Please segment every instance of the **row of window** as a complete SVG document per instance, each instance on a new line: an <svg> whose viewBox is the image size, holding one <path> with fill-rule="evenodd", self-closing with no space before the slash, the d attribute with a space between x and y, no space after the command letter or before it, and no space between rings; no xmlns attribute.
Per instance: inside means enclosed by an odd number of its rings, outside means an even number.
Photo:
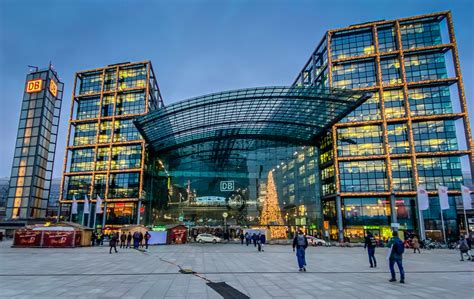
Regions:
<svg viewBox="0 0 474 299"><path fill-rule="evenodd" d="M113 115L127 115L140 114L145 112L145 92L130 92L117 95L117 101L115 102L113 95L104 96L102 100L102 107L100 107L100 97L82 98L78 100L76 114L76 119L81 120L102 117L109 117Z"/></svg>
<svg viewBox="0 0 474 299"><path fill-rule="evenodd" d="M371 27L364 29L360 29L334 33L331 40L331 49L332 59L341 59L351 57L371 54L375 52L374 42ZM440 25L439 21L426 21L400 25L401 40L403 49L411 49L437 45L443 43L442 39ZM383 25L377 30L379 45L379 52L387 52L397 50L396 35L393 25Z"/></svg>
<svg viewBox="0 0 474 299"><path fill-rule="evenodd" d="M116 146L112 147L111 152L108 147L99 149L96 157L94 148L72 150L71 159L70 172L76 172L93 171L94 165L94 159L96 159L95 170L106 170L110 160L110 169L112 170L141 168L141 145L131 145L127 146Z"/></svg>
<svg viewBox="0 0 474 299"><path fill-rule="evenodd" d="M139 173L121 173L115 174L111 173L108 182L108 198L137 198L139 195L139 189L140 177ZM73 195L78 199L83 199L87 195L89 195L91 184L91 176L72 176L68 178L66 195L67 199L72 199ZM104 199L107 181L106 175L96 175L93 186L93 196L94 200L98 195Z"/></svg>
<svg viewBox="0 0 474 299"><path fill-rule="evenodd" d="M141 139L141 136L133 123L133 119L127 119L125 120L116 120L115 122L109 121L104 121L100 123L100 129L97 142L101 143L116 142L132 141ZM73 145L86 145L95 144L98 124L96 122L90 123L79 124L75 126ZM112 131L113 133L113 140L112 137Z"/></svg>
<svg viewBox="0 0 474 299"><path fill-rule="evenodd" d="M117 80L117 74L115 70L110 70L106 71L104 83L104 91L110 91L115 90L118 86L118 90L122 90L132 88L145 87L146 83L147 72L145 66L131 66L131 67L120 68L118 75L118 83ZM79 94L81 95L102 92L102 87L103 79L101 71L92 73L82 74L79 78Z"/></svg>

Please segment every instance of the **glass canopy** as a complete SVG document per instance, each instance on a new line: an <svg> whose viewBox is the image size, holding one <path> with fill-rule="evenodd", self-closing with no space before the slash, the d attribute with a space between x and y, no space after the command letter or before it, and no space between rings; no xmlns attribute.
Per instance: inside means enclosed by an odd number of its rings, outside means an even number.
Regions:
<svg viewBox="0 0 474 299"><path fill-rule="evenodd" d="M308 145L315 145L317 138L334 124L371 97L371 93L357 92L348 90L324 89L313 87L260 87L220 92L188 99L168 106L136 119L135 124L153 151L160 155L183 157L198 155L201 160L219 156L238 158L240 152L258 148L271 147L279 144Z"/></svg>

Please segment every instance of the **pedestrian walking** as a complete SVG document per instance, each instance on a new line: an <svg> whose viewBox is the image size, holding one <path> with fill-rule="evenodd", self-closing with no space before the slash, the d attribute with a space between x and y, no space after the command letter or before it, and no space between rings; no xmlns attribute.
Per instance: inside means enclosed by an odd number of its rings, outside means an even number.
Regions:
<svg viewBox="0 0 474 299"><path fill-rule="evenodd" d="M471 257L468 252L469 250L469 246L467 240L463 237L465 236L460 236L459 245L460 255L461 257L460 261L464 261L464 255L465 253L468 257L468 260L471 260Z"/></svg>
<svg viewBox="0 0 474 299"><path fill-rule="evenodd" d="M264 245L266 242L266 238L265 234L260 234L259 241L261 251L264 251Z"/></svg>
<svg viewBox="0 0 474 299"><path fill-rule="evenodd" d="M255 248L257 245L257 237L256 233L253 233L252 236L252 240Z"/></svg>
<svg viewBox="0 0 474 299"><path fill-rule="evenodd" d="M117 235L113 233L112 232L111 237L109 241L109 244L110 248L109 253L112 254L112 249L114 249L116 254L118 252L116 248L116 245L118 241Z"/></svg>
<svg viewBox="0 0 474 299"><path fill-rule="evenodd" d="M414 251L415 254L417 250L421 255L420 247L420 243L419 240L415 235L412 240L412 244Z"/></svg>
<svg viewBox="0 0 474 299"><path fill-rule="evenodd" d="M375 249L377 245L377 242L375 238L370 231L365 238L364 250L366 247L367 249L369 260L370 268L376 267L377 265L375 257Z"/></svg>
<svg viewBox="0 0 474 299"><path fill-rule="evenodd" d="M298 230L298 233L293 240L293 252L294 252L296 248L296 254L300 273L302 271L306 272L306 267L305 269L306 264L305 255L305 251L308 246L308 242L302 230Z"/></svg>
<svg viewBox="0 0 474 299"><path fill-rule="evenodd" d="M239 238L240 236L241 244L242 246L244 244L244 240L245 236L244 236L243 232L241 232Z"/></svg>
<svg viewBox="0 0 474 299"><path fill-rule="evenodd" d="M122 233L120 237L120 248L125 248L125 244L127 237L125 233Z"/></svg>
<svg viewBox="0 0 474 299"><path fill-rule="evenodd" d="M143 242L144 236L142 232L139 232L139 245L142 249L143 247Z"/></svg>
<svg viewBox="0 0 474 299"><path fill-rule="evenodd" d="M250 242L250 236L248 232L245 233L246 246L249 246Z"/></svg>
<svg viewBox="0 0 474 299"><path fill-rule="evenodd" d="M129 248L131 247L131 243L132 237L131 232L128 232L127 239L127 247L125 248Z"/></svg>
<svg viewBox="0 0 474 299"><path fill-rule="evenodd" d="M394 231L393 236L388 243L389 251L390 249L389 261L389 265L391 276L390 282L395 282L396 280L394 265L397 264L400 274L400 283L405 283L405 274L402 261L403 257L404 249L404 245L398 236L398 232Z"/></svg>
<svg viewBox="0 0 474 299"><path fill-rule="evenodd" d="M151 235L147 232L149 231L147 231L144 236L145 244L146 249L148 249L148 246L149 240L151 237Z"/></svg>

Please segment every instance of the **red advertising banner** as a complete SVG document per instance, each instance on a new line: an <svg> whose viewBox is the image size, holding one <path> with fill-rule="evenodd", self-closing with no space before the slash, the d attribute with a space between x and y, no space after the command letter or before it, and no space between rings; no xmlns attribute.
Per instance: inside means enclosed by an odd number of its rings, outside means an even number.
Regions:
<svg viewBox="0 0 474 299"><path fill-rule="evenodd" d="M42 232L41 231L21 230L16 230L15 232L13 245L15 246L30 247L39 247L41 244L41 236Z"/></svg>
<svg viewBox="0 0 474 299"><path fill-rule="evenodd" d="M74 235L74 231L44 231L43 242L43 247L73 247Z"/></svg>

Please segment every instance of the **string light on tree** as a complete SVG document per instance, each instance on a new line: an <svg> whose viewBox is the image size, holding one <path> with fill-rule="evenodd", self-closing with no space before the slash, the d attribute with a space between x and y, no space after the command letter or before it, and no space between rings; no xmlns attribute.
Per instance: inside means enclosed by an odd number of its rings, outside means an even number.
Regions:
<svg viewBox="0 0 474 299"><path fill-rule="evenodd" d="M272 239L282 238L286 238L286 228L284 224L280 208L279 209L278 198L276 188L273 177L273 173L271 170L268 175L267 186L267 190L260 219L260 223L263 225L270 225L270 233Z"/></svg>

